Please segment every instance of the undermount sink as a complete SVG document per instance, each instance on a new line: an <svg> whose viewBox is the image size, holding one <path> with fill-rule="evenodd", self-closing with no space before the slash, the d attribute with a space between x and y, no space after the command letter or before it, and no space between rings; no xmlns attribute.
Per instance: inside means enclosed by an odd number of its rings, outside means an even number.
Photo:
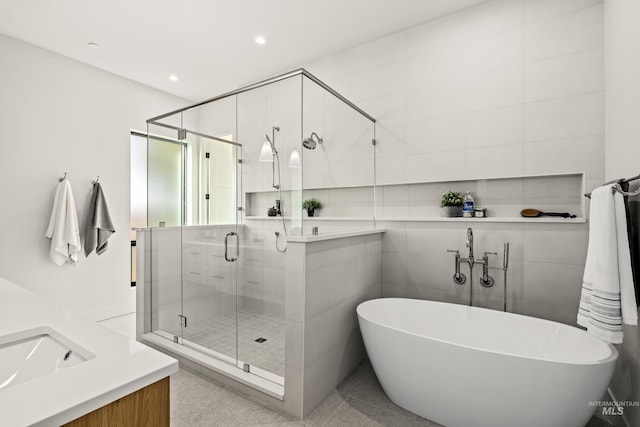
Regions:
<svg viewBox="0 0 640 427"><path fill-rule="evenodd" d="M94 355L54 330L45 326L14 333L0 337L0 390L26 382L42 376L52 374L68 368L95 357Z"/></svg>

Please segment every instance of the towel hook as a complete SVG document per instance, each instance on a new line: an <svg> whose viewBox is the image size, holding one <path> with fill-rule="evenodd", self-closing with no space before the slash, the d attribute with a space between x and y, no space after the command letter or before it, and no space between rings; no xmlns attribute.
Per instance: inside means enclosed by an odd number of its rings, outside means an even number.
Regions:
<svg viewBox="0 0 640 427"><path fill-rule="evenodd" d="M60 182L64 181L67 177L67 172L64 172L64 176L59 178L59 182Z"/></svg>
<svg viewBox="0 0 640 427"><path fill-rule="evenodd" d="M98 183L100 178L100 176L97 176L96 180L94 181L93 182L94 185Z"/></svg>

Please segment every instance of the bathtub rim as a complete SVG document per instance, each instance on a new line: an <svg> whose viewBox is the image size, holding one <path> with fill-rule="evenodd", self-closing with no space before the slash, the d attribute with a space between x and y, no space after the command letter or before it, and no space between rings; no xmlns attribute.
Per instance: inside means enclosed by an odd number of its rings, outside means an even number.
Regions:
<svg viewBox="0 0 640 427"><path fill-rule="evenodd" d="M385 297L380 297L361 302L356 308L358 318L384 328L408 335L475 351L480 351L503 356L522 358L541 362L571 365L597 365L610 363L614 363L619 356L618 350L610 343L608 343L592 335L588 335L586 331L576 327L562 323L546 319L509 312L497 311L504 315L509 315L528 318L538 322L551 323L565 327L574 329L585 334L590 338L595 339L606 345L610 352L607 357L590 361L571 361L539 358L527 355L501 351L487 348L464 344L456 342L432 337L398 328L374 321L362 315L360 307L366 304L374 301L387 300L404 300L417 301L442 305L459 305L468 309L484 311L496 311L490 309L453 303L413 298Z"/></svg>

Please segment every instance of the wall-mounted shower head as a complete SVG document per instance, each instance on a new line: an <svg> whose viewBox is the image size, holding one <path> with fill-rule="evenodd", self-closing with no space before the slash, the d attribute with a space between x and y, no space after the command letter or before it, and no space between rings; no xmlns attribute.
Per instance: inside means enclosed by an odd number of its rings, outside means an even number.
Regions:
<svg viewBox="0 0 640 427"><path fill-rule="evenodd" d="M309 138L304 139L303 142L303 146L308 149L312 150L316 148L317 144L322 144L324 140L320 137L314 132L312 132Z"/></svg>

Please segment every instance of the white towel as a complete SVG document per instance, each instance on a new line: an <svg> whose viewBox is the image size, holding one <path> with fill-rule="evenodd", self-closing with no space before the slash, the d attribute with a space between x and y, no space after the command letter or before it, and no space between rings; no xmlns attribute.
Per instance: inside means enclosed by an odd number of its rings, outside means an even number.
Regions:
<svg viewBox="0 0 640 427"><path fill-rule="evenodd" d="M51 239L51 245L49 254L50 258L55 264L60 265L65 263L74 264L78 262L78 255L81 251L81 243L76 209L73 194L68 179L64 179L58 186L55 196L53 207L48 227L45 236Z"/></svg>
<svg viewBox="0 0 640 427"><path fill-rule="evenodd" d="M583 280L583 284L577 320L578 324L586 328L589 333L610 343L621 343L623 339L622 324L637 325L637 313L630 258L626 219L623 196L617 192L612 195L612 184L593 190L591 197L591 212L588 249Z"/></svg>

